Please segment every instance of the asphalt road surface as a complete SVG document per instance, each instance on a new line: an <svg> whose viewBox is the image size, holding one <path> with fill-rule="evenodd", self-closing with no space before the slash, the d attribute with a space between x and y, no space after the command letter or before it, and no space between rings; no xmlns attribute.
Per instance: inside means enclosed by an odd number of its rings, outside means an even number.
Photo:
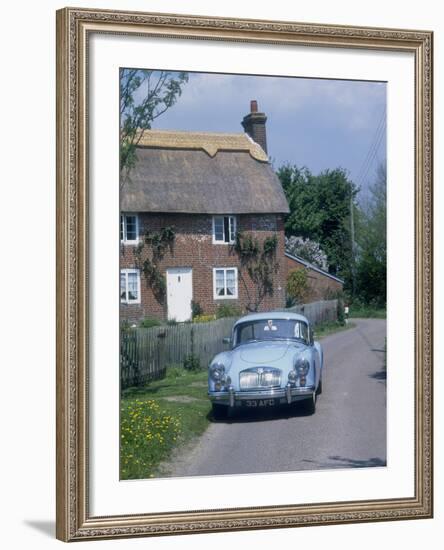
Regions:
<svg viewBox="0 0 444 550"><path fill-rule="evenodd" d="M265 409L258 411L237 412L232 418L212 424L202 436L174 459L168 470L169 476L186 476L251 473L326 469L337 468L384 466L386 462L386 379L384 365L384 348L386 332L386 321L379 319L352 320L356 327L325 337L322 341L324 352L323 392L318 398L315 415L308 416L299 405L277 409Z"/></svg>

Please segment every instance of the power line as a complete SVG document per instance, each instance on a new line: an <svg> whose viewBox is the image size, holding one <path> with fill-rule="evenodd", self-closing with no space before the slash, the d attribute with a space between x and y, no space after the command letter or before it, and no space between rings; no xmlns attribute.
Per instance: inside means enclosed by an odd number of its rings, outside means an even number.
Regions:
<svg viewBox="0 0 444 550"><path fill-rule="evenodd" d="M376 155L382 142L383 137L385 136L386 124L386 108L385 106L381 116L370 146L356 178L356 182L358 186L364 183L367 176L371 168L374 161Z"/></svg>
<svg viewBox="0 0 444 550"><path fill-rule="evenodd" d="M365 172L363 173L361 183L364 184L368 175L370 171L373 166L374 161L377 156L378 152L384 136L384 131L382 131L375 145L374 150L373 150L367 166ZM384 125L384 129L385 131L385 123Z"/></svg>
<svg viewBox="0 0 444 550"><path fill-rule="evenodd" d="M382 113L375 131L373 137L372 141L363 163L360 170L360 176L364 170L365 167L368 162L371 152L379 138L379 136L382 130L383 130L384 124L386 120L386 109L384 106L384 109Z"/></svg>
<svg viewBox="0 0 444 550"><path fill-rule="evenodd" d="M371 165L371 160L374 152L378 147L385 128L385 109L384 109L371 143L364 160L358 173L357 180L357 184L363 182L364 175L368 172L369 165Z"/></svg>

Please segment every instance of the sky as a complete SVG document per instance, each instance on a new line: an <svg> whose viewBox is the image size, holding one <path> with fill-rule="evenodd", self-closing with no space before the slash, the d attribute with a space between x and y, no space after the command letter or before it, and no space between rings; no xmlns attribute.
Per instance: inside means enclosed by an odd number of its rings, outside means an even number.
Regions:
<svg viewBox="0 0 444 550"><path fill-rule="evenodd" d="M268 153L275 169L287 163L301 167L306 166L314 175L326 169L344 168L349 176L362 190L363 196L374 178L378 163L385 163L386 133L386 83L376 82L314 79L287 77L215 74L209 73L189 73L189 80L176 104L154 121L152 128L197 131L232 132L244 132L240 122L250 110L250 100L257 99L259 110L267 115L267 137Z"/></svg>

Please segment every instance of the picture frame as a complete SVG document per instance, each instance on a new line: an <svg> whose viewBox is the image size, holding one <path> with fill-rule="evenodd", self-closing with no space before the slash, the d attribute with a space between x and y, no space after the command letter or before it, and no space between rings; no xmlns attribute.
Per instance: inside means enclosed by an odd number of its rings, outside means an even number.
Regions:
<svg viewBox="0 0 444 550"><path fill-rule="evenodd" d="M56 522L57 538L63 541L288 527L429 518L433 515L433 492L432 425L433 421L432 318L432 180L433 32L426 31L357 27L165 14L156 14L72 8L57 11L57 400L57 423ZM394 494L389 498L344 500L329 501L243 506L192 508L185 510L158 509L150 512L104 514L92 514L91 482L94 476L89 442L98 433L90 428L92 381L90 355L95 335L90 332L91 262L90 224L96 213L97 203L89 200L91 171L89 93L92 83L88 73L91 38L96 35L126 39L150 37L201 44L255 44L265 48L277 45L328 50L399 53L412 55L414 67L414 154L414 210L412 214L414 238L414 295L408 297L413 304L414 352L412 359L414 384L411 415L413 420L413 494L407 497ZM172 500L175 488L169 485Z"/></svg>

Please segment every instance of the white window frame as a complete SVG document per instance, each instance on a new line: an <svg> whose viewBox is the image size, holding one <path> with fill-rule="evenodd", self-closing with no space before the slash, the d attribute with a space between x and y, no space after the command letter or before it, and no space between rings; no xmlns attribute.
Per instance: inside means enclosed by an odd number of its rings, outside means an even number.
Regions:
<svg viewBox="0 0 444 550"><path fill-rule="evenodd" d="M214 300L223 300L238 299L238 271L237 267L214 267L213 270L213 296ZM222 296L218 296L216 290L216 271L221 271L224 270L224 287L226 291L227 286L226 282L227 276L226 272L229 270L235 270L235 294L230 296L226 295Z"/></svg>
<svg viewBox="0 0 444 550"><path fill-rule="evenodd" d="M127 299L120 298L120 302L126 304L141 304L141 287L140 270L132 268L130 269L120 269L120 277L123 273L125 276L125 288ZM128 299L128 274L137 274L137 291L138 299ZM119 278L119 294L120 292L120 280Z"/></svg>
<svg viewBox="0 0 444 550"><path fill-rule="evenodd" d="M235 215L227 214L222 214L220 215L213 215L212 220L212 240L213 244L224 245L235 244L235 237L237 230L237 218ZM215 222L216 218L226 218L233 219L233 224L234 230L232 235L230 235L231 239L227 242L224 240L216 240L215 227ZM230 226L230 220L229 222L229 228Z"/></svg>
<svg viewBox="0 0 444 550"><path fill-rule="evenodd" d="M119 235L121 230L122 224L122 217L123 219L123 239L121 239L121 243L125 245L137 245L139 242L139 218L138 214L134 213L126 212L121 212L119 222L120 223L119 228ZM136 233L136 239L132 240L127 239L127 227L126 218L129 216L135 217Z"/></svg>

